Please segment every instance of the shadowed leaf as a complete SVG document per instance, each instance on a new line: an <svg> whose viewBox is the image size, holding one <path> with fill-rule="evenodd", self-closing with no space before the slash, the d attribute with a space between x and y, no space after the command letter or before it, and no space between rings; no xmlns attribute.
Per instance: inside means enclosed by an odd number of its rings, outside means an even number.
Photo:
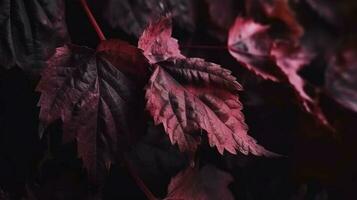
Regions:
<svg viewBox="0 0 357 200"><path fill-rule="evenodd" d="M43 71L41 80L37 87L37 91L41 92L41 97L39 103L41 107L40 115L40 119L46 126L58 119L63 120L63 138L64 142L77 141L79 157L83 159L84 166L88 171L91 179L100 179L104 173L115 159L115 154L120 146L126 143L125 138L135 134L135 129L133 125L136 121L134 117L136 103L136 85L130 80L120 71L121 65L114 66L103 57L101 53L97 53L93 50L79 46L69 45L57 49L56 54L50 59L48 67Z"/></svg>

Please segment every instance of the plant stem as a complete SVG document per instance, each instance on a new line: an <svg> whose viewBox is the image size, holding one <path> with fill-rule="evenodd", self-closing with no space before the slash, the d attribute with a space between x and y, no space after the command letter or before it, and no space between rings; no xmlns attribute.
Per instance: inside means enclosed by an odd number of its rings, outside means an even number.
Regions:
<svg viewBox="0 0 357 200"><path fill-rule="evenodd" d="M126 157L124 154L123 160L124 164L128 170L130 174L135 181L136 183L149 200L158 200L149 189L142 180L130 162Z"/></svg>
<svg viewBox="0 0 357 200"><path fill-rule="evenodd" d="M95 30L98 36L101 41L106 40L106 38L103 33L97 22L92 13L86 1L87 0L80 0L80 2L88 17L90 22Z"/></svg>

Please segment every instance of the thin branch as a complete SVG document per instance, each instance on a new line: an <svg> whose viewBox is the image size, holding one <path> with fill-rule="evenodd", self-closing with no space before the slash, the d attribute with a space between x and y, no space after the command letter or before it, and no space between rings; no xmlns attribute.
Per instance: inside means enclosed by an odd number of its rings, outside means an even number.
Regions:
<svg viewBox="0 0 357 200"><path fill-rule="evenodd" d="M88 17L90 22L95 30L100 40L106 40L106 38L103 33L101 29L93 15L86 1L87 0L80 0L80 2Z"/></svg>

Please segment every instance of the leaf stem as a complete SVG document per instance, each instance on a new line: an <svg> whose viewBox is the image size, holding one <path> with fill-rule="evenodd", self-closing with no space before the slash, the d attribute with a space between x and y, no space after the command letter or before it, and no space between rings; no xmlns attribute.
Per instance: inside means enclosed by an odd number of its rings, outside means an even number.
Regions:
<svg viewBox="0 0 357 200"><path fill-rule="evenodd" d="M158 200L149 189L142 180L134 168L131 163L126 157L126 155L124 155L123 160L124 164L128 170L130 174L135 181L136 183L149 200Z"/></svg>
<svg viewBox="0 0 357 200"><path fill-rule="evenodd" d="M88 17L91 24L95 30L98 36L101 41L106 40L106 38L103 33L101 29L93 15L86 1L87 0L80 0L80 2L82 6L82 7L86 13L86 14Z"/></svg>

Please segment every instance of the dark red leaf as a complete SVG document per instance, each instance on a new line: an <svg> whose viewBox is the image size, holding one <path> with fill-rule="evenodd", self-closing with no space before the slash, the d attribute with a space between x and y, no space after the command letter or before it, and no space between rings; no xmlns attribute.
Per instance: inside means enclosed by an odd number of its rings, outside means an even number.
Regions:
<svg viewBox="0 0 357 200"><path fill-rule="evenodd" d="M120 145L125 144L123 138L127 135L134 134L134 129L131 125L136 122L134 117L131 113L135 113L134 105L136 87L134 83L130 80L115 66L114 66L98 53L93 50L79 46L69 45L57 49L56 53L49 61L49 66L43 71L41 80L36 90L42 93L39 103L41 107L40 116L40 120L46 126L58 119L63 120L63 138L64 142L76 140L77 142L79 157L83 159L84 166L88 171L91 179L95 180L101 178L106 169L108 169L115 158L115 154Z"/></svg>
<svg viewBox="0 0 357 200"><path fill-rule="evenodd" d="M106 40L101 42L97 48L97 51L102 53L105 58L109 61L115 66L121 66L120 69L124 74L132 78L142 86L146 84L149 76L149 71L150 66L146 58L141 50L136 47L131 45L126 42L116 39L116 40L112 39L110 40Z"/></svg>
<svg viewBox="0 0 357 200"><path fill-rule="evenodd" d="M228 186L233 181L233 177L229 174L216 168L216 167L210 165L206 165L200 169L197 167L193 168L189 167L171 179L171 181L168 187L168 192L167 196L164 200L223 200L233 200L234 198Z"/></svg>
<svg viewBox="0 0 357 200"><path fill-rule="evenodd" d="M172 23L170 17L163 17L148 26L144 31L140 38L138 43L138 47L143 50L145 55L149 61L149 62L153 64L167 59L171 57L183 58L184 57L181 53L179 48L178 41L174 38L171 37L172 33Z"/></svg>
<svg viewBox="0 0 357 200"><path fill-rule="evenodd" d="M46 60L54 54L56 47L61 46L68 40L67 30L65 22L64 3L62 0L47 1L43 0L21 1L23 0L2 0L0 3L0 22L1 26L0 39L0 67L6 68L8 69L17 66L27 71L35 73L45 66Z"/></svg>

